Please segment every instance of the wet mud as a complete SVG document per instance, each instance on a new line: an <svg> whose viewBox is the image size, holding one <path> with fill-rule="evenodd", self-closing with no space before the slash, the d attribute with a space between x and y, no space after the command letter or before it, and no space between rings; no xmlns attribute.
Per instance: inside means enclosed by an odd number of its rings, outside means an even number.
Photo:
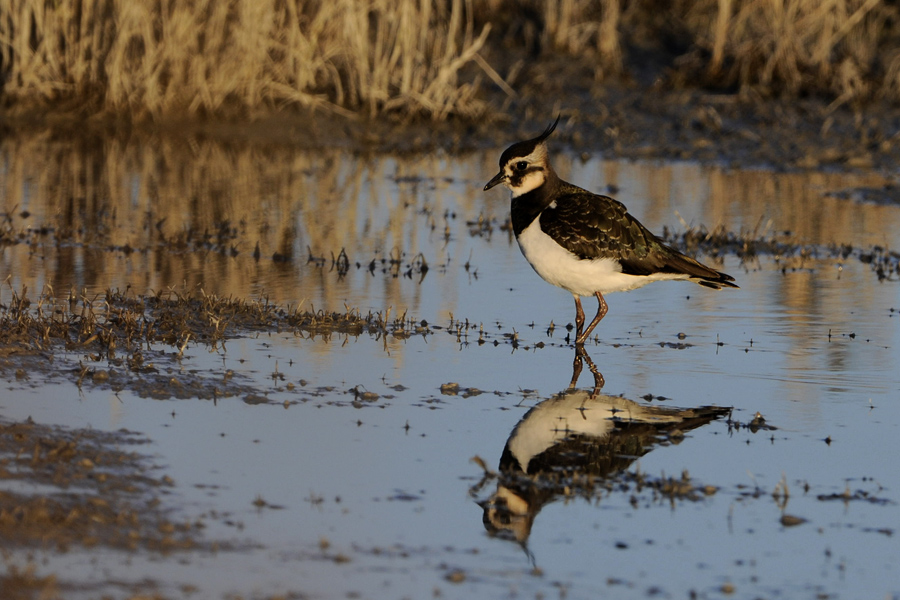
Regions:
<svg viewBox="0 0 900 600"><path fill-rule="evenodd" d="M111 432L40 425L29 419L22 422L0 421L0 536L3 540L3 555L7 568L0 578L4 598L48 598L63 597L81 587L81 583L62 581L52 575L38 575L35 563L22 565L10 560L36 550L64 553L76 548L162 553L209 550L213 547L203 536L204 518L186 519L180 510L176 516L168 495L175 482L143 452L148 440L139 434L125 430Z"/></svg>
<svg viewBox="0 0 900 600"><path fill-rule="evenodd" d="M346 343L363 335L377 342L400 341L415 337L425 338L438 334L453 336L460 344L468 344L471 336L477 344L520 346L515 335L503 332L486 332L483 325L450 319L444 326L402 315L393 317L390 312L361 314L358 309L347 308L345 312L311 311L272 304L264 299L249 300L209 296L201 290L169 291L148 297L129 292L109 291L91 298L58 298L46 292L33 299L24 290L12 293L10 301L0 307L0 372L19 386L39 388L53 382L75 383L78 387L131 392L145 398L214 400L237 396L249 403L267 402L256 384L230 369L208 372L181 368L182 359L193 352L224 352L229 341L267 334L284 334L311 341ZM317 392L289 381L283 387L309 398ZM271 377L278 383L285 379L276 370Z"/></svg>
<svg viewBox="0 0 900 600"><path fill-rule="evenodd" d="M364 154L432 152L436 149L454 154L509 145L510 140L530 138L561 113L565 125L554 135L576 152L630 160L686 160L725 165L735 168L766 168L780 170L892 170L900 160L900 124L895 107L889 102L873 101L858 105L836 105L825 98L812 97L779 99L731 90L708 90L664 84L664 75L657 71L628 80L609 80L596 85L577 62L557 58L529 66L529 81L521 81L515 98L494 89L493 103L504 108L475 122L453 118L438 122L401 120L393 116L344 118L327 113L286 112L259 116L252 122L211 120L173 120L139 125L96 119L87 122L75 116L37 114L7 118L0 111L0 130L12 133L49 129L62 139L82 137L86 132L97 139L118 135L161 135L228 142L288 144L309 149L336 148ZM896 203L900 197L894 185L876 189L877 195Z"/></svg>

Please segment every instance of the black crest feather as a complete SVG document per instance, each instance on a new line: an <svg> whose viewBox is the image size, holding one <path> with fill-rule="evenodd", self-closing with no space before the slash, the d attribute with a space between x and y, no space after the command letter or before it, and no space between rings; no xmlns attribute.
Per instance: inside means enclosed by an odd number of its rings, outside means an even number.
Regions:
<svg viewBox="0 0 900 600"><path fill-rule="evenodd" d="M543 141L549 137L556 128L561 118L561 114L558 114L557 118L554 123L551 124L539 137L535 139L535 143L539 143Z"/></svg>
<svg viewBox="0 0 900 600"><path fill-rule="evenodd" d="M532 139L516 143L511 146L504 151L501 156L499 162L501 168L511 160L511 159L530 155L534 150L536 146L548 138L556 128L561 118L561 113L554 122L541 134L537 137Z"/></svg>

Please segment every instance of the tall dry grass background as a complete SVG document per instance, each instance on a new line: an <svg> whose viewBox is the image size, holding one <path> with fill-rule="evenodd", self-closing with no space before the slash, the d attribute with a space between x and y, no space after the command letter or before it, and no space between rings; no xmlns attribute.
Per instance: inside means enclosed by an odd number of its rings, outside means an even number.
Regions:
<svg viewBox="0 0 900 600"><path fill-rule="evenodd" d="M894 3L881 0L487 0L4 0L0 5L0 93L6 107L58 104L90 113L110 112L140 117L179 114L245 116L295 106L325 109L342 114L424 116L439 120L454 115L476 119L490 109L485 92L488 82L515 96L514 74L538 65L543 57L562 54L593 68L596 80L630 72L629 49L655 47L670 53L670 82L748 90L791 97L810 93L823 94L836 104L879 98L900 101L900 16Z"/></svg>
<svg viewBox="0 0 900 600"><path fill-rule="evenodd" d="M372 115L387 111L428 115L439 120L453 113L476 117L485 107L476 96L478 80L461 81L459 72L485 44L491 25L474 30L470 7L462 0L443 2L428 0L71 0L5 0L0 11L0 59L2 63L3 94L8 102L48 102L69 98L89 99L98 109L156 116L171 113L239 113L291 104L329 109L344 114L360 112Z"/></svg>
<svg viewBox="0 0 900 600"><path fill-rule="evenodd" d="M822 93L833 98L835 104L881 97L896 101L900 98L900 12L895 4L880 0L701 0L685 3L683 21L694 40L694 55L703 54L694 64L694 70L705 69L706 81L716 81L720 85L738 85L790 96L808 93Z"/></svg>

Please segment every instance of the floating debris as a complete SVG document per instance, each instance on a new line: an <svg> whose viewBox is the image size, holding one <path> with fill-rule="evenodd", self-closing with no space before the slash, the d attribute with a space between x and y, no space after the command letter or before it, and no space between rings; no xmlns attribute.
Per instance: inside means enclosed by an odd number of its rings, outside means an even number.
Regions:
<svg viewBox="0 0 900 600"><path fill-rule="evenodd" d="M859 501L882 505L894 504L895 502L889 499L879 497L862 490L857 490L852 493L848 486L843 493L823 494L817 495L816 498L821 501L840 501L844 502Z"/></svg>
<svg viewBox="0 0 900 600"><path fill-rule="evenodd" d="M457 395L459 391L460 387L458 383L450 382L452 383L446 383L441 385L440 388L441 393L445 395Z"/></svg>
<svg viewBox="0 0 900 600"><path fill-rule="evenodd" d="M765 419L761 413L757 411L752 419L748 423L743 423L730 417L727 422L729 426L729 432L738 431L741 429L747 429L754 433L761 431L773 431L778 429L778 428L767 423Z"/></svg>
<svg viewBox="0 0 900 600"><path fill-rule="evenodd" d="M780 524L785 527L793 527L807 522L807 519L800 517L792 515L787 514L783 514L780 519Z"/></svg>

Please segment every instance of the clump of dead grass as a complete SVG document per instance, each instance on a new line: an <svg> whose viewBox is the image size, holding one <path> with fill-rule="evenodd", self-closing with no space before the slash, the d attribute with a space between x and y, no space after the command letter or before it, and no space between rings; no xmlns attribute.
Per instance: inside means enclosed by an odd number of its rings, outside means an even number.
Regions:
<svg viewBox="0 0 900 600"><path fill-rule="evenodd" d="M607 76L621 73L623 68L623 59L622 40L619 32L622 9L620 0L602 0L598 2L587 0L557 0L543 3L543 16L546 27L544 32L545 44L554 49L570 55L589 55L595 59L595 78L599 80Z"/></svg>
<svg viewBox="0 0 900 600"><path fill-rule="evenodd" d="M681 75L721 87L733 86L767 95L775 94L789 97L818 92L833 98L833 106L848 102L883 97L895 101L900 99L900 43L897 36L898 10L893 4L879 0L835 0L828 2L813 0L698 0L678 3L677 21L691 39L691 49L676 62Z"/></svg>
<svg viewBox="0 0 900 600"><path fill-rule="evenodd" d="M473 119L488 113L481 80L484 75L511 98L520 83L542 81L541 76L520 76L547 57L565 54L600 81L611 75L632 75L644 69L646 54L633 51L651 48L668 57L670 85L696 85L785 97L820 94L832 99L832 106L874 99L900 101L900 8L885 0L634 0L553 0L536 4L519 0L331 0L229 0L214 3L173 0L55 2L51 0L8 0L0 10L0 84L6 105L67 104L89 113L111 112L135 116L205 115L250 117L291 106L324 109L347 116L391 114L445 119L452 115Z"/></svg>
<svg viewBox="0 0 900 600"><path fill-rule="evenodd" d="M84 0L80 2L54 2L47 0L12 0L0 12L0 61L4 94L11 102L51 102L74 97L96 109L157 117L173 113L206 114L249 114L260 108L276 109L289 104L326 109L343 114L394 112L426 115L439 120L453 114L475 116L485 109L475 97L477 82L462 82L458 71L473 60L487 39L489 24L476 33L462 0L448 3L410 0L330 1L232 0L221 2Z"/></svg>
<svg viewBox="0 0 900 600"><path fill-rule="evenodd" d="M201 289L176 290L168 289L144 295L118 289L91 296L73 291L60 297L48 287L31 299L27 288L9 291L9 301L0 304L0 356L49 352L61 346L70 351L82 353L90 361L107 361L140 372L145 366L145 354L151 354L155 344L177 349L180 356L188 345L201 344L214 350L231 338L259 331L289 331L299 335L329 339L334 335L357 336L368 334L376 338L403 338L432 332L427 327L409 317L406 312L392 317L391 310L363 313L346 305L343 312L278 305L263 297L251 300L208 294Z"/></svg>

